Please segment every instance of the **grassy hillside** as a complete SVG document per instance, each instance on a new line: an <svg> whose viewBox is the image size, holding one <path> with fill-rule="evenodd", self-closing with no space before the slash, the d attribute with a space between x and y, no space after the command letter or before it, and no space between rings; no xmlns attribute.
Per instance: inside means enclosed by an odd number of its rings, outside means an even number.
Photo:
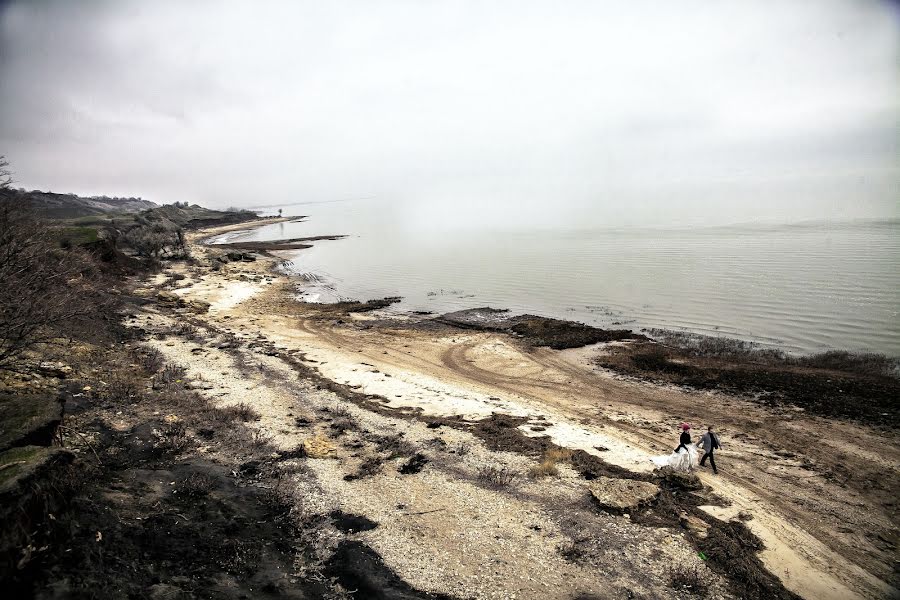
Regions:
<svg viewBox="0 0 900 600"><path fill-rule="evenodd" d="M83 197L72 194L63 194L39 191L7 190L6 192L13 201L27 204L30 209L44 218L57 219L73 219L106 215L113 213L133 213L157 207L155 203L139 198L126 198L102 196L88 197Z"/></svg>
<svg viewBox="0 0 900 600"><path fill-rule="evenodd" d="M101 259L101 264L119 270L133 270L139 267L137 261L155 263L164 258L181 258L185 257L184 231L192 229L250 221L258 217L254 212L239 210L214 210L179 202L163 206L138 198L82 197L72 194L60 194L37 191L30 192L5 188L0 191L0 202L22 218L40 221L47 235L54 239L56 246L64 248L82 248L90 251Z"/></svg>

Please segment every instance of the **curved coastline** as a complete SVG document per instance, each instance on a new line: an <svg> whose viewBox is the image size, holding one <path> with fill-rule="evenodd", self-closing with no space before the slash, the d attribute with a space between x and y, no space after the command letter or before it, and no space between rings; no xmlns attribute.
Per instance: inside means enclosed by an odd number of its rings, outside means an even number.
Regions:
<svg viewBox="0 0 900 600"><path fill-rule="evenodd" d="M900 451L894 437L896 411L872 420L830 414L769 393L742 393L724 384L717 363L706 355L659 356L668 345L626 332L616 339L556 351L548 334L606 330L559 320L487 310L487 323L465 323L467 315L420 315L385 309L391 302L355 310L370 303L315 304L296 301L296 280L277 269L279 259L261 253L259 261L229 263L216 272L202 268L177 282L176 294L210 304L209 313L198 318L205 326L230 336L231 344L279 361L365 412L430 430L447 428L474 436L491 452L502 451L530 461L549 444L592 458L573 460L571 486L600 476L644 479L650 467L647 457L667 446L672 422L716 423L728 446L719 461L729 466L718 479L701 472L706 505L680 505L689 524L698 519L722 536L738 514L744 514L751 534L765 541L765 550L748 549L737 564L709 565L727 586L740 586L736 577L764 577L770 597L839 598L875 598L894 593L889 550L867 546L869 538L845 533L846 524L874 535L890 535L885 503L897 488ZM389 548L404 546L398 539L378 547L387 564L404 576L414 577L420 567ZM689 385L664 378L692 367L713 368L715 386ZM656 368L654 377L628 372L623 366L648 353L644 365ZM429 578L415 582L424 589L452 593L453 578L439 584ZM276 410L268 428L277 433L291 417ZM206 260L225 250L198 245L197 256ZM688 529L683 534L694 549L707 546ZM767 373L757 363L747 359L739 370ZM381 539L400 532L383 521ZM801 374L817 367L792 365L788 372ZM822 497L821 481L831 481L830 495ZM422 451L438 467L438 452ZM721 507L715 497L730 500L732 508ZM370 498L371 493L354 490L355 498ZM659 521L655 526L679 528L678 524ZM633 515L634 527L648 524ZM877 457L865 448L883 448ZM843 449L839 460L831 443ZM166 345L159 345L162 352L176 352ZM654 507L645 518L661 514ZM431 529L435 544L441 534ZM183 353L192 356L189 341ZM621 359L619 366L602 364ZM260 380L256 386L277 385ZM240 291L238 302L228 300Z"/></svg>

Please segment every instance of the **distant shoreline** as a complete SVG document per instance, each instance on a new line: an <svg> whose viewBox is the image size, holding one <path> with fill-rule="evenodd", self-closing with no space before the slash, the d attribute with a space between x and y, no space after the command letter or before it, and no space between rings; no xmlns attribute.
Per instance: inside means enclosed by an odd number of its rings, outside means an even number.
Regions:
<svg viewBox="0 0 900 600"><path fill-rule="evenodd" d="M761 341L755 336L717 335L692 331L684 328L660 327L645 327L633 328L624 323L620 326L614 323L616 330L627 329L637 336L680 338L684 341L691 339L692 343L708 344L708 340L714 340L731 347L741 347L743 352L753 351L782 353L789 357L800 358L831 352L845 352L864 355L882 355L889 359L900 361L900 355L852 350L836 347L817 350L797 350L783 343ZM210 244L208 240L224 233L238 234L281 222L304 222L308 216L294 217L266 217L255 221L205 229L210 234L198 239L219 248L257 252L270 256L270 252L308 249L313 245L308 242L338 240L346 238L346 234L332 235L320 235L260 241L244 241ZM610 330L611 327L587 324L583 321L537 313L539 317L602 330ZM506 307L491 307L486 310L509 313L506 317L532 314L528 309L513 313ZM433 312L410 308L403 311L411 315L421 317ZM449 311L459 314L483 310L488 307L474 307ZM890 224L900 224L900 220L870 219L864 221ZM783 225L805 226L815 224L807 221ZM739 225L714 226L714 228L758 225L752 223ZM364 302L372 298L341 298ZM863 221L858 219L845 223L855 223Z"/></svg>
<svg viewBox="0 0 900 600"><path fill-rule="evenodd" d="M734 338L687 333L672 329L603 328L568 319L513 313L508 309L485 308L463 309L442 315L424 314L420 311L405 311L406 318L413 322L435 322L462 328L504 333L524 338L530 344L560 349L581 347L599 342L626 340L631 342L614 348L598 361L598 365L626 376L649 381L743 394L777 394L786 403L798 405L825 416L859 418L873 424L900 428L900 412L891 400L895 394L900 396L900 359L884 355L836 350L796 355L783 350L762 347L755 343ZM281 250L298 250L310 247L307 242L339 239L344 236L311 236L261 242L238 242L210 245L215 248L256 252L275 259L271 252ZM399 300L393 297L388 302L364 298L334 303L337 308L358 305L365 311L375 308L387 308ZM255 223L253 229L271 223ZM321 305L325 311L331 304ZM217 227L216 234L225 232Z"/></svg>
<svg viewBox="0 0 900 600"><path fill-rule="evenodd" d="M258 217L242 222L203 228L192 231L187 234L189 241L197 243L205 243L210 239L226 233L236 233L246 231L250 231L268 225L286 222L302 221L306 219L306 216L297 216L295 217L287 216L285 217Z"/></svg>

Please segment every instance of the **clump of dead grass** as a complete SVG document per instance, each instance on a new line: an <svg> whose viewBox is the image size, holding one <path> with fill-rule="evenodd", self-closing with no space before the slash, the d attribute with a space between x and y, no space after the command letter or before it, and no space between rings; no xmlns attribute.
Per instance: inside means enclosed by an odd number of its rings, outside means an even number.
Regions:
<svg viewBox="0 0 900 600"><path fill-rule="evenodd" d="M477 479L488 486L497 489L509 487L519 479L521 475L519 471L506 467L499 467L492 465L489 465L479 468L476 474Z"/></svg>
<svg viewBox="0 0 900 600"><path fill-rule="evenodd" d="M201 473L191 473L177 485L174 492L180 499L192 499L190 500L205 498L215 485L215 479L208 475Z"/></svg>
<svg viewBox="0 0 900 600"><path fill-rule="evenodd" d="M250 445L254 450L258 450L272 443L273 439L273 436L262 430L258 429L253 429L250 434Z"/></svg>
<svg viewBox="0 0 900 600"><path fill-rule="evenodd" d="M260 413L247 403L242 402L237 404L218 409L224 419L229 420L235 420L245 422L258 421L261 417Z"/></svg>
<svg viewBox="0 0 900 600"><path fill-rule="evenodd" d="M143 395L145 388L145 383L143 378L132 370L125 368L120 368L111 373L104 391L104 395L110 400L118 402L132 402L140 399Z"/></svg>
<svg viewBox="0 0 900 600"><path fill-rule="evenodd" d="M154 448L162 453L173 454L178 454L188 449L193 446L193 441L188 433L187 429L181 421L174 421L167 424L159 429L152 431L156 437L154 444Z"/></svg>
<svg viewBox="0 0 900 600"><path fill-rule="evenodd" d="M184 366L171 363L164 366L153 378L153 387L156 389L172 387L183 387L186 379L187 370Z"/></svg>
<svg viewBox="0 0 900 600"><path fill-rule="evenodd" d="M564 543L557 547L557 551L566 561L577 564L585 564L589 563L594 554L591 545L591 538L580 537Z"/></svg>
<svg viewBox="0 0 900 600"><path fill-rule="evenodd" d="M572 459L573 453L569 448L552 448L545 453L541 461L528 469L528 476L533 479L537 479L548 476L555 476L559 474L558 463L568 462Z"/></svg>
<svg viewBox="0 0 900 600"><path fill-rule="evenodd" d="M389 460L404 456L411 456L415 454L416 450L414 446L403 438L403 434L398 434L383 436L375 436L369 439L375 444L377 452L383 453L387 452L388 454L385 460Z"/></svg>
<svg viewBox="0 0 900 600"><path fill-rule="evenodd" d="M808 367L865 374L879 376L886 376L897 377L900 372L900 359L882 354L870 353L860 353L834 350L795 359L798 364Z"/></svg>
<svg viewBox="0 0 900 600"><path fill-rule="evenodd" d="M668 572L669 585L674 590L699 597L707 597L709 593L709 584L705 575L699 565L693 564L689 565L678 565L670 568Z"/></svg>
<svg viewBox="0 0 900 600"><path fill-rule="evenodd" d="M356 471L344 476L344 480L349 481L353 481L373 476L382 471L384 460L380 455L370 455L361 462Z"/></svg>
<svg viewBox="0 0 900 600"><path fill-rule="evenodd" d="M165 360L163 354L155 348L147 346L136 346L131 349L130 355L133 361L146 373L150 375L154 374L165 364Z"/></svg>
<svg viewBox="0 0 900 600"><path fill-rule="evenodd" d="M470 445L465 442L459 442L448 451L460 457L467 455L471 450Z"/></svg>
<svg viewBox="0 0 900 600"><path fill-rule="evenodd" d="M182 322L172 327L171 333L188 340L193 341L201 337L198 328L192 324L184 322Z"/></svg>

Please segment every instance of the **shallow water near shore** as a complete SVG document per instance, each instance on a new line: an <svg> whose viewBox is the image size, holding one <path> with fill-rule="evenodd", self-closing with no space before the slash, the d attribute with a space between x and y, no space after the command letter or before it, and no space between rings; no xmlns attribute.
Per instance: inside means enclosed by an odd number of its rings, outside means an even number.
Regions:
<svg viewBox="0 0 900 600"><path fill-rule="evenodd" d="M694 228L576 228L443 229L439 225L414 225L381 205L366 200L286 206L283 213L309 215L307 221L273 224L230 238L259 241L318 235L347 234L346 239L316 242L312 248L294 253L290 269L311 282L305 298L312 301L403 296L399 309L441 312L489 305L584 322L599 326L637 329L655 327L738 338L797 352L843 349L900 355L900 230L899 221L725 226Z"/></svg>

